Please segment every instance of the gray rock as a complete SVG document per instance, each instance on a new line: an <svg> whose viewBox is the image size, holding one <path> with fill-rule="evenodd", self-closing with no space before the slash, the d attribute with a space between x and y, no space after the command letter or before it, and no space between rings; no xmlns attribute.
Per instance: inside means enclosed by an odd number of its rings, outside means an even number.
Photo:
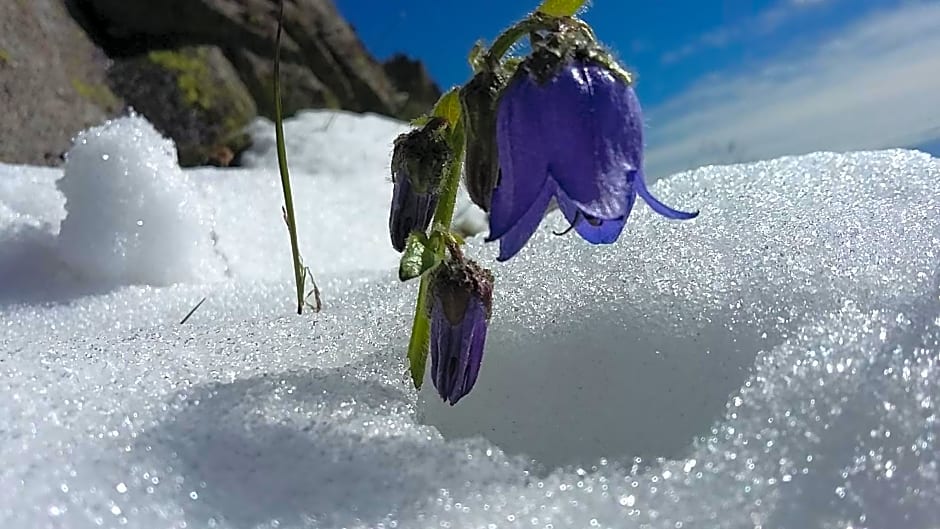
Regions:
<svg viewBox="0 0 940 529"><path fill-rule="evenodd" d="M107 38L115 44L129 42L150 47L173 47L194 43L217 45L233 56L244 58L244 51L253 54L260 62L268 62L273 55L278 3L267 0L74 0L94 19ZM298 0L286 3L283 46L285 62L304 65L321 84L325 86L342 108L354 111L368 111L397 116L399 103L398 94L386 76L381 65L369 55L352 29L329 0ZM298 103L298 108L316 106L330 99L323 90L307 89L312 98L309 104ZM251 77L258 76L249 72L246 84L252 85Z"/></svg>
<svg viewBox="0 0 940 529"><path fill-rule="evenodd" d="M248 140L239 129L258 113L273 119L273 62L277 1L265 0L0 0L0 141L0 162L57 165L73 134L133 107L176 143L183 165L210 163L224 165L231 162ZM331 0L288 0L286 5L281 67L282 97L286 117L303 108L334 108L410 119L430 109L440 92L420 63L398 56L383 66L368 53L349 24L345 22Z"/></svg>
<svg viewBox="0 0 940 529"><path fill-rule="evenodd" d="M116 59L109 72L111 84L130 106L148 118L161 133L175 141L181 165L190 166L207 164L228 165L237 153L248 145L243 129L256 114L255 103L236 71L218 48L209 46L185 47L173 50L155 50L138 56Z"/></svg>
<svg viewBox="0 0 940 529"><path fill-rule="evenodd" d="M421 61L411 59L403 54L397 54L383 63L383 68L392 83L402 96L402 101L399 108L399 116L408 119L420 116L430 110L442 94L441 90L431 77L424 65Z"/></svg>
<svg viewBox="0 0 940 529"><path fill-rule="evenodd" d="M57 166L62 153L69 149L71 136L79 130L98 123L120 111L124 103L109 90L106 78L108 60L70 15L62 0L1 0L0 5L0 119L0 162Z"/></svg>
<svg viewBox="0 0 940 529"><path fill-rule="evenodd" d="M282 61L280 69L282 109L285 115L290 116L302 109L311 108L324 108L339 109L343 107L337 96L325 85L302 63ZM273 120L275 115L274 105L273 62L268 56L260 56L246 49L234 49L227 54L229 58L254 98L260 115Z"/></svg>

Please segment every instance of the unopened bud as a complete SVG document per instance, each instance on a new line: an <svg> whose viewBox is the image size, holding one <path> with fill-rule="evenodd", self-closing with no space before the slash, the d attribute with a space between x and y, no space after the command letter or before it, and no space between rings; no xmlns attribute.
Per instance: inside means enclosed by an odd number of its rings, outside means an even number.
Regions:
<svg viewBox="0 0 940 529"><path fill-rule="evenodd" d="M465 163L465 184L472 201L485 211L489 211L492 193L498 179L498 154L496 140L496 105L503 82L497 73L489 69L484 69L477 73L466 85L461 88L459 93L467 139Z"/></svg>
<svg viewBox="0 0 940 529"><path fill-rule="evenodd" d="M453 405L471 391L476 381L482 362L488 322L492 306L493 277L491 273L471 260L460 257L452 257L440 265L433 273L431 280L431 333L430 348L432 381L442 399Z"/></svg>
<svg viewBox="0 0 940 529"><path fill-rule="evenodd" d="M414 231L425 231L429 226L438 202L439 189L447 163L451 156L451 149L447 140L448 122L441 118L431 118L424 126L401 135L395 140L391 166L391 171L394 188L390 211L389 226L392 245L399 252L404 250L409 234Z"/></svg>

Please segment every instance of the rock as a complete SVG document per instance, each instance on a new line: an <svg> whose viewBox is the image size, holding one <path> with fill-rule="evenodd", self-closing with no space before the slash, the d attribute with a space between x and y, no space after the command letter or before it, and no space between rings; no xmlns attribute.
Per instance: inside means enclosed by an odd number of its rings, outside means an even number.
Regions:
<svg viewBox="0 0 940 529"><path fill-rule="evenodd" d="M59 165L62 153L70 147L70 138L77 131L98 123L120 111L124 103L109 90L106 78L108 60L71 16L62 0L2 0L0 4L0 124L0 162L42 165Z"/></svg>
<svg viewBox="0 0 940 529"><path fill-rule="evenodd" d="M402 54L396 54L383 64L383 69L395 87L403 97L398 116L407 119L412 119L429 111L440 97L442 93L439 87L430 76L422 62L410 58Z"/></svg>
<svg viewBox="0 0 940 529"><path fill-rule="evenodd" d="M291 116L301 109L312 108L322 108L339 109L343 107L337 96L326 86L302 63L282 61L280 68L282 108L285 116ZM245 49L231 50L228 56L255 100L259 114L269 119L274 119L273 61L267 56L263 57Z"/></svg>
<svg viewBox="0 0 940 529"><path fill-rule="evenodd" d="M227 165L248 143L242 130L256 114L255 103L236 71L218 48L210 46L186 47L173 50L155 50L138 56L116 59L109 72L111 86L129 105L149 119L160 132L176 142L181 166L189 166L206 164Z"/></svg>
<svg viewBox="0 0 940 529"><path fill-rule="evenodd" d="M155 124L159 131L177 142L181 164L208 164L225 165L237 159L249 140L239 129L257 114L273 119L273 62L277 1L265 0L0 0L0 158L0 162L57 165L73 134L133 108ZM305 108L328 108L377 113L402 119L411 119L430 108L441 93L420 63L398 55L383 66L368 53L349 24L343 19L331 0L290 0L286 5L282 50L281 87L285 117Z"/></svg>
<svg viewBox="0 0 940 529"><path fill-rule="evenodd" d="M192 43L204 43L220 47L239 64L254 63L244 76L256 97L266 91L259 81L272 67L264 63L271 63L277 18L276 3L268 0L167 0L159 2L144 0L75 0L96 23L114 50L131 46L158 47L176 47ZM297 0L286 4L283 44L285 62L304 66L326 91L313 83L309 75L286 76L286 80L299 80L298 90L285 86L297 108L321 106L334 101L343 109L361 112L369 111L394 116L398 115L400 104L397 92L378 62L369 55L350 26L343 19L330 0Z"/></svg>

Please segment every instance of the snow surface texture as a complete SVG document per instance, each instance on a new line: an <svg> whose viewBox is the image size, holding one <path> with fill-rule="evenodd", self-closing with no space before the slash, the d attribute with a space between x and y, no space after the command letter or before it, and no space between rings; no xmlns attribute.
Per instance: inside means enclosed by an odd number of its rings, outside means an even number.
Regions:
<svg viewBox="0 0 940 529"><path fill-rule="evenodd" d="M441 406L429 385L418 395L409 387L403 359L415 287L399 285L385 227L390 186L375 182L397 128L385 120L337 115L331 133L305 138L312 153L293 156L306 258L320 275L326 310L318 315L292 316L290 270L275 173L262 152L255 169L183 171L189 184L168 187L177 199L145 204L149 218L165 218L182 199L203 205L210 225L168 221L165 241L202 241L205 229L215 233L214 253L225 263L226 281L178 276L187 283L155 288L115 272L110 287L83 292L58 229L69 203L56 191L55 170L0 165L0 399L0 527L273 527L832 528L926 528L940 525L940 489L937 410L940 351L940 161L907 151L813 155L738 166L705 168L658 182L654 192L672 206L703 210L694 222L670 223L638 205L619 244L602 248L550 233L565 223L554 213L518 257L493 269L497 277L494 316L482 372L475 390L454 408ZM144 146L148 125L136 119L108 126L127 127L125 144L108 134L90 134L74 152L110 154L142 188L100 182L97 204L118 222L139 206L127 197L153 192L156 174L179 179L181 172L165 164L160 140ZM147 269L172 268L188 257L139 248L156 260ZM90 182L99 165L69 162L66 178ZM492 266L496 248L472 239L468 251ZM72 236L99 244L90 227L77 222ZM322 114L299 117L287 130L307 130ZM103 270L126 270L126 257L112 253ZM178 320L205 294L210 298L184 326ZM105 225L104 234L134 233L124 225ZM37 257L66 261L50 266Z"/></svg>

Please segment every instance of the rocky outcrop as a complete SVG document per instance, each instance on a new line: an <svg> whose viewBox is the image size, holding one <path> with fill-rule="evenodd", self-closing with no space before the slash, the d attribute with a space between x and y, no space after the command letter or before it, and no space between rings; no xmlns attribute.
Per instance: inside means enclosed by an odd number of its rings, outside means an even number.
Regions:
<svg viewBox="0 0 940 529"><path fill-rule="evenodd" d="M441 91L437 84L433 81L423 63L401 54L396 54L384 63L383 67L387 76L398 91L402 98L399 114L409 118L416 117L424 113L433 106L441 95Z"/></svg>
<svg viewBox="0 0 940 529"><path fill-rule="evenodd" d="M132 108L147 117L160 131L176 141L182 164L189 165L229 162L245 144L238 132L255 114L273 118L273 56L277 14L276 0L0 0L0 106L12 110L0 115L0 161L55 164L74 132ZM407 119L427 111L440 93L420 63L398 56L383 66L369 55L349 24L341 17L331 0L286 0L282 50L282 97L286 116L304 108L333 108L376 113ZM7 139L16 134L26 138L21 141Z"/></svg>
<svg viewBox="0 0 940 529"><path fill-rule="evenodd" d="M277 21L276 2L267 0L74 0L95 23L113 53L119 53L118 49L149 48L171 48L195 43L217 46L244 65L246 56L256 66L247 72L248 84L252 85L259 74L269 71L274 48L274 38ZM352 29L342 18L330 0L295 0L286 3L283 42L283 56L286 63L303 66L322 86L307 91L321 102L334 101L342 108L355 111L370 111L390 115L398 114L397 92L386 76L381 66L368 54Z"/></svg>
<svg viewBox="0 0 940 529"><path fill-rule="evenodd" d="M116 59L109 71L109 79L116 92L120 93L129 105L148 118L161 133L176 141L180 164L187 166L210 164L227 166L239 151L249 144L243 129L256 114L255 103L238 74L218 48L204 46L200 47L184 47L173 50L156 50L137 56Z"/></svg>
<svg viewBox="0 0 940 529"><path fill-rule="evenodd" d="M70 138L75 132L97 123L123 108L124 104L109 88L106 76L108 60L70 15L62 0L1 0L0 5L0 161L44 165L54 165L60 162L60 155L70 146Z"/></svg>

